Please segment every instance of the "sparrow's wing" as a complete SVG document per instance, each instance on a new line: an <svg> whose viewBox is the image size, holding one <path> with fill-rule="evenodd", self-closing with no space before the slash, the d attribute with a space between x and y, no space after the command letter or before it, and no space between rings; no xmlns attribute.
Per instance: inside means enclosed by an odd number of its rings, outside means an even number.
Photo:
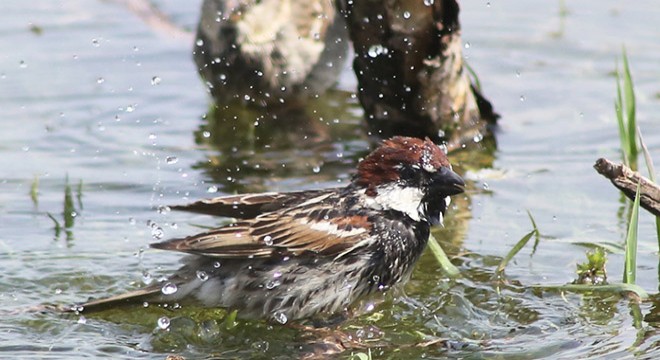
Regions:
<svg viewBox="0 0 660 360"><path fill-rule="evenodd" d="M330 256L336 256L351 248L370 242L371 223L366 215L356 214L339 216L334 204L313 203L313 207L303 205L286 211L267 213L252 219L242 221L203 233L180 239L175 239L151 245L156 248L221 258L267 257L276 254L290 254L294 256L309 252Z"/></svg>
<svg viewBox="0 0 660 360"><path fill-rule="evenodd" d="M260 214L298 205L308 199L332 190L309 190L297 192L279 193L267 193L245 194L219 197L201 200L187 205L178 205L170 206L171 209L180 210L210 215L246 219L254 218Z"/></svg>

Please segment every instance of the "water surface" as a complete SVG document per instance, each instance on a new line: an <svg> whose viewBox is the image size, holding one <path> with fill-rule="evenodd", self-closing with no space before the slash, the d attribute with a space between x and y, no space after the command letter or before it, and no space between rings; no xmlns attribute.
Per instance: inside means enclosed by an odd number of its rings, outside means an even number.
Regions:
<svg viewBox="0 0 660 360"><path fill-rule="evenodd" d="M202 309L165 310L154 307L120 310L89 318L22 311L46 303L64 304L132 289L177 269L179 255L147 249L149 242L183 235L223 222L206 216L169 212L163 206L215 195L249 191L282 191L345 185L356 162L369 148L354 90L356 83L348 62L339 82L327 96L308 105L313 121L310 132L301 135L266 126L254 132L246 131L256 115L241 113L241 123L230 126L213 121L209 97L191 58L192 38L175 38L153 29L118 3L101 1L36 1L5 1L0 24L0 248L0 310L10 312L0 323L0 351L13 358L79 358L96 357L162 359L171 352L190 358L284 358L307 351L309 342L299 330L244 322L228 330L222 312ZM660 70L658 66L660 9L650 0L627 5L614 1L569 2L567 14L561 15L560 2L535 1L499 2L474 1L461 3L466 58L479 74L484 91L502 116L495 151L455 154L451 160L472 183L468 198L458 200L447 220L447 229L435 232L464 275L456 280L446 278L429 252L422 258L404 293L393 294L371 314L350 320L342 329L362 338L377 337L383 344L372 349L373 358L593 358L658 357L657 300L639 305L644 321L636 324L631 301L615 294L585 296L536 291L530 285L570 283L586 250L579 242L622 244L626 229L626 209L618 192L591 168L597 157L620 158L613 103L615 93L614 66L624 44L627 49L636 86L640 126L652 156L660 160ZM638 283L650 293L658 292L658 251L651 216L641 214ZM544 237L532 257L530 245L507 268L504 283L490 281L499 260L531 227L526 211L532 212ZM179 28L195 29L200 2L155 1ZM63 226L67 183L76 215L71 226L58 232L49 214ZM621 281L622 254L609 254L608 273L612 282ZM416 342L450 339L441 345L415 347ZM165 315L172 320L166 331L156 321Z"/></svg>

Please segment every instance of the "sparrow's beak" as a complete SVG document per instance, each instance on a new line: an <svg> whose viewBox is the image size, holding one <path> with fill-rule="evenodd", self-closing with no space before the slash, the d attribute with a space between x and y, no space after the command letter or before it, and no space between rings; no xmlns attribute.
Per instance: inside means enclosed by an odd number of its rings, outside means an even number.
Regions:
<svg viewBox="0 0 660 360"><path fill-rule="evenodd" d="M457 174L447 167L442 167L433 175L432 179L433 183L432 186L437 192L441 193L446 196L456 195L464 192L465 188L465 183L463 179Z"/></svg>

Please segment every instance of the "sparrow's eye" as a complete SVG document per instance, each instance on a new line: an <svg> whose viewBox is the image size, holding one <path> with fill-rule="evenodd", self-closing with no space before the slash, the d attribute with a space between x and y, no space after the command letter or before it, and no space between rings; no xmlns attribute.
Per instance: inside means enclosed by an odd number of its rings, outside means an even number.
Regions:
<svg viewBox="0 0 660 360"><path fill-rule="evenodd" d="M400 168L400 176L401 180L406 181L412 181L418 179L420 176L421 168L417 165L412 165L410 166L404 166Z"/></svg>

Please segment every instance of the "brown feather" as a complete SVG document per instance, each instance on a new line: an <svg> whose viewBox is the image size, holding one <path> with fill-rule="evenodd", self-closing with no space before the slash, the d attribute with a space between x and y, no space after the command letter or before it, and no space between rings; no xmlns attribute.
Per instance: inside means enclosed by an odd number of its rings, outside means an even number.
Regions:
<svg viewBox="0 0 660 360"><path fill-rule="evenodd" d="M331 256L339 253L355 245L369 235L370 225L365 217L355 217L356 223L348 226L350 221L346 219L337 220L322 218L296 218L296 214L300 212L307 212L306 207L302 206L283 213L269 213L263 214L253 219L244 220L227 226L184 238L174 239L150 245L155 248L208 256L222 258L268 257L277 251L297 255L307 252L313 252ZM324 213L320 210L318 214ZM270 237L268 241L264 239Z"/></svg>
<svg viewBox="0 0 660 360"><path fill-rule="evenodd" d="M251 219L265 213L296 205L318 194L323 194L329 190L319 190L317 191L311 191L301 192L277 193L264 193L233 195L206 199L183 205L174 205L170 206L171 209L198 213L209 215L243 219Z"/></svg>

